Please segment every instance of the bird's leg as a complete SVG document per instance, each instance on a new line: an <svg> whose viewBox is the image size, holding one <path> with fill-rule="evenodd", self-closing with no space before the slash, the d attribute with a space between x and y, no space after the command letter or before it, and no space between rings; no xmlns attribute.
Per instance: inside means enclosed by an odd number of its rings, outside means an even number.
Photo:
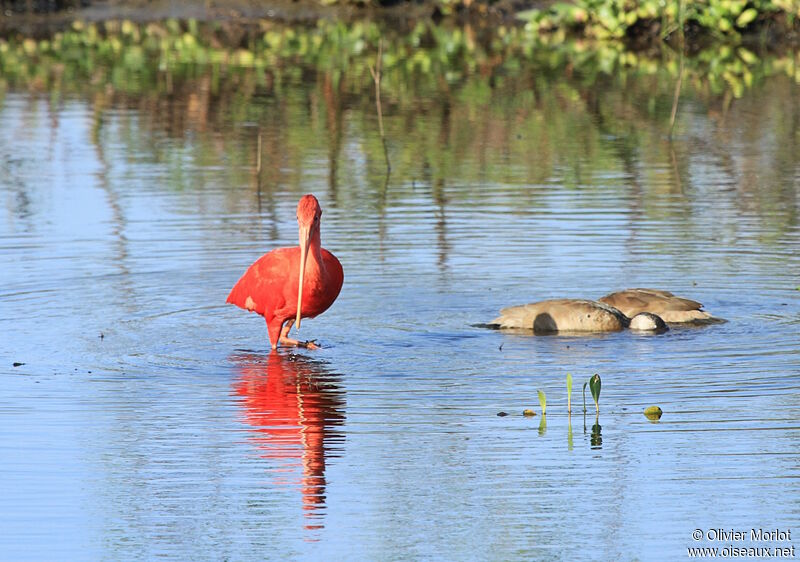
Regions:
<svg viewBox="0 0 800 562"><path fill-rule="evenodd" d="M288 334L295 321L290 319L287 324L282 327L281 329L279 341L281 344L289 346L302 347L310 349L318 349L318 346L312 341L306 341L304 342L289 338Z"/></svg>

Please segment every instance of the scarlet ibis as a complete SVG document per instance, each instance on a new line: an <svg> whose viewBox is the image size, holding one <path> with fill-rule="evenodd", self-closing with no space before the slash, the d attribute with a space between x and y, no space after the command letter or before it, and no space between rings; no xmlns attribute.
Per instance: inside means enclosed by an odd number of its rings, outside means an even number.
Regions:
<svg viewBox="0 0 800 562"><path fill-rule="evenodd" d="M280 343L284 345L317 348L313 341L303 342L288 338L288 334L293 324L300 328L302 317L313 318L328 309L339 295L343 282L343 269L337 258L321 246L320 227L322 210L315 196L307 193L300 200L297 207L297 217L299 228L299 247L276 248L264 255L251 265L231 290L227 298L227 302L263 316L267 324L269 339L273 350Z"/></svg>

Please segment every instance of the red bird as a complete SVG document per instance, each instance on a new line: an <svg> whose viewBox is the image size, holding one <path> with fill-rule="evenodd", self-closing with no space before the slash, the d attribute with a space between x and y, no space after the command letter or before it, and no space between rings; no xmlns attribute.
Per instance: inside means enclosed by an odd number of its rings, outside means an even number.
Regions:
<svg viewBox="0 0 800 562"><path fill-rule="evenodd" d="M278 248L264 255L251 265L231 290L227 298L227 302L263 316L267 323L269 339L273 350L280 343L284 345L317 348L313 341L301 342L288 338L288 333L295 322L300 329L301 317L315 317L328 309L338 296L343 283L343 269L337 258L331 253L321 247L320 224L322 210L315 196L308 194L301 198L297 207L297 216L299 227L299 247Z"/></svg>

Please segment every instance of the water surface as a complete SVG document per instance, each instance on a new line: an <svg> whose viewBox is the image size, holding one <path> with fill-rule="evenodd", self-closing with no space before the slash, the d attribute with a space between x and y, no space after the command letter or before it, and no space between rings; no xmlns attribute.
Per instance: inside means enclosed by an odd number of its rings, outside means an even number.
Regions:
<svg viewBox="0 0 800 562"><path fill-rule="evenodd" d="M800 356L799 97L793 80L780 75L732 100L686 86L673 142L666 135L672 86L646 80L581 82L580 77L506 73L501 67L495 81L478 73L446 89L451 97L416 91L402 101L389 92L385 120L392 171L388 178L369 85L314 69L283 76L280 87L263 86L246 99L208 94L202 72L175 87L186 95L160 98L83 90L51 96L35 87L8 86L0 105L0 550L7 559L409 559L671 559L685 556L694 529L800 528ZM270 353L263 319L223 304L228 290L251 261L273 247L296 244L295 204L306 191L316 193L324 210L321 238L345 266L345 288L328 313L303 323L301 338L318 338L324 348ZM595 297L629 286L656 286L699 300L727 323L651 336L627 332L593 337L524 337L478 328L505 305L555 297ZM600 419L582 413L580 386L595 372L603 379ZM549 399L547 419L521 417L542 389ZM565 375L574 375L573 415L566 416ZM641 410L654 403L665 411L660 423L648 422ZM262 141L262 171L256 174L258 135Z"/></svg>

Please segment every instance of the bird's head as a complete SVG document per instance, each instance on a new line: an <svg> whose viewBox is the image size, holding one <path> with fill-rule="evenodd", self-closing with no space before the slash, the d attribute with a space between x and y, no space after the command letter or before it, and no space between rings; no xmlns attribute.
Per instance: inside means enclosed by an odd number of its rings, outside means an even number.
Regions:
<svg viewBox="0 0 800 562"><path fill-rule="evenodd" d="M295 324L298 329L300 328L303 287L306 263L306 258L310 243L315 234L319 236L319 229L322 211L318 201L315 196L311 194L307 194L302 197L299 202L297 208L297 216L299 228L299 240L301 252L297 308Z"/></svg>
<svg viewBox="0 0 800 562"><path fill-rule="evenodd" d="M298 223L301 229L305 226L310 230L318 228L322 210L316 197L310 193L302 197L299 202L297 208L297 215Z"/></svg>

